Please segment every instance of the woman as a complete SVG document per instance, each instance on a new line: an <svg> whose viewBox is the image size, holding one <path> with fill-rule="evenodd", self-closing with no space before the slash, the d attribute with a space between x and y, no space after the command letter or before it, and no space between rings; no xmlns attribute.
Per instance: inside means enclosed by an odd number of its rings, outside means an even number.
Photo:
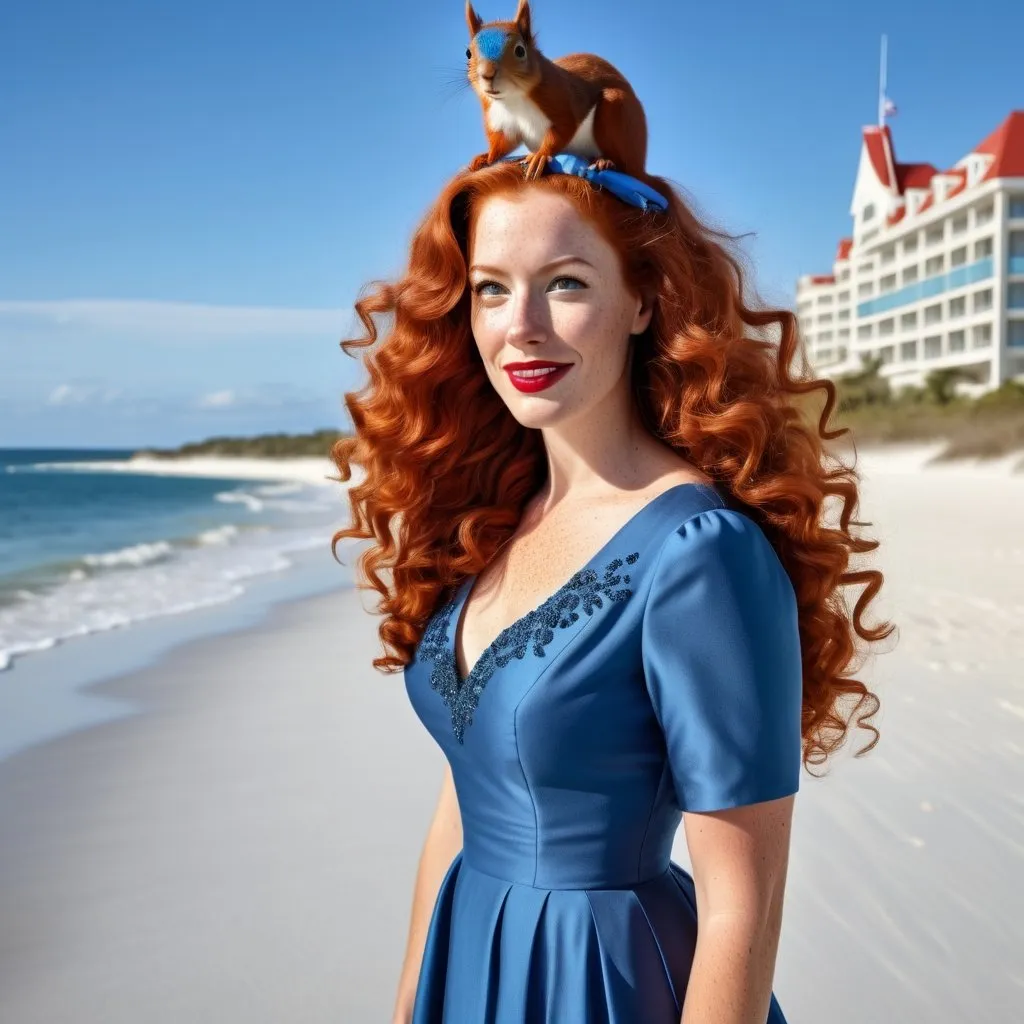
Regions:
<svg viewBox="0 0 1024 1024"><path fill-rule="evenodd" d="M879 571L847 572L849 555L878 547L848 532L858 495L853 470L826 463L824 424L835 397L832 383L791 377L797 342L793 314L747 307L738 262L662 179L580 169L556 157L543 177L526 181L517 160L455 175L415 235L406 275L356 304L368 337L342 342L344 348L374 345L366 392L346 396L356 433L332 451L343 481L361 464L366 479L349 489L354 525L335 535L375 539L360 563L382 599L383 668L403 668L412 706L444 751L448 766L421 856L394 1020L403 1024L746 1024L785 1021L771 990L781 922L791 818L801 765L820 764L842 743L853 714L866 730L879 702L861 681L843 676L855 652L854 636L879 641L894 627L865 628L860 617L883 581ZM818 429L805 425L792 402L817 388L829 401ZM693 876L669 859L679 820L683 820ZM840 523L828 529L818 521L830 494L846 503ZM837 588L868 583L852 620ZM379 345L375 314L393 318Z"/></svg>

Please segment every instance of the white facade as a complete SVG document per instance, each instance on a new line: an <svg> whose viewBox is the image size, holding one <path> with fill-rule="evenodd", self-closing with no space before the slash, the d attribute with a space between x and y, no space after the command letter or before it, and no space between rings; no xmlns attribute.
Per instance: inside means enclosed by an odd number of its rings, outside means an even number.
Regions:
<svg viewBox="0 0 1024 1024"><path fill-rule="evenodd" d="M980 394L1011 378L1024 381L1024 112L1014 112L990 137L946 172L925 164L897 164L888 127L866 127L850 212L853 219L853 237L841 240L831 275L802 276L797 285L797 314L809 362L818 376L837 376L859 370L864 356L881 357L883 373L895 390L907 385L921 386L930 370L946 367L961 367L970 382L959 389Z"/></svg>

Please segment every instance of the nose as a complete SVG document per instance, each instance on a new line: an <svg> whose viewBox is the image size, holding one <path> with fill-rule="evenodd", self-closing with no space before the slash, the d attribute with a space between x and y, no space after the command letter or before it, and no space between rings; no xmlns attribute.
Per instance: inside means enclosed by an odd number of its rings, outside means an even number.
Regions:
<svg viewBox="0 0 1024 1024"><path fill-rule="evenodd" d="M509 343L521 345L545 341L548 336L548 323L547 308L542 296L538 295L533 289L526 288L513 298L511 304L511 313L506 336Z"/></svg>

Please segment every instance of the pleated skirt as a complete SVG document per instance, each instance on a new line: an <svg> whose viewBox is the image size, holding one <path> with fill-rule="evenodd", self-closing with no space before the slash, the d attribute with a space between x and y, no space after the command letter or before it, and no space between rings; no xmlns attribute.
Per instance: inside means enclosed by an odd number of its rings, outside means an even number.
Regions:
<svg viewBox="0 0 1024 1024"><path fill-rule="evenodd" d="M467 865L459 852L442 881L428 931L411 1024L678 1024L695 949L697 929L696 899L692 877L674 861L662 875L627 889L544 889L496 878ZM785 1024L785 1018L773 994L766 1024Z"/></svg>

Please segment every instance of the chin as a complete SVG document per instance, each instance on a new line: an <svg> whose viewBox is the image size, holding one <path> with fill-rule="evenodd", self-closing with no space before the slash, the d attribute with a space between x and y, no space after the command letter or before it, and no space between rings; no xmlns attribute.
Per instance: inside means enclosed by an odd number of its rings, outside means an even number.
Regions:
<svg viewBox="0 0 1024 1024"><path fill-rule="evenodd" d="M523 396L517 394L512 401L507 403L509 410L520 425L530 429L540 429L554 426L568 418L568 412L562 403L554 402L539 395L535 396Z"/></svg>

